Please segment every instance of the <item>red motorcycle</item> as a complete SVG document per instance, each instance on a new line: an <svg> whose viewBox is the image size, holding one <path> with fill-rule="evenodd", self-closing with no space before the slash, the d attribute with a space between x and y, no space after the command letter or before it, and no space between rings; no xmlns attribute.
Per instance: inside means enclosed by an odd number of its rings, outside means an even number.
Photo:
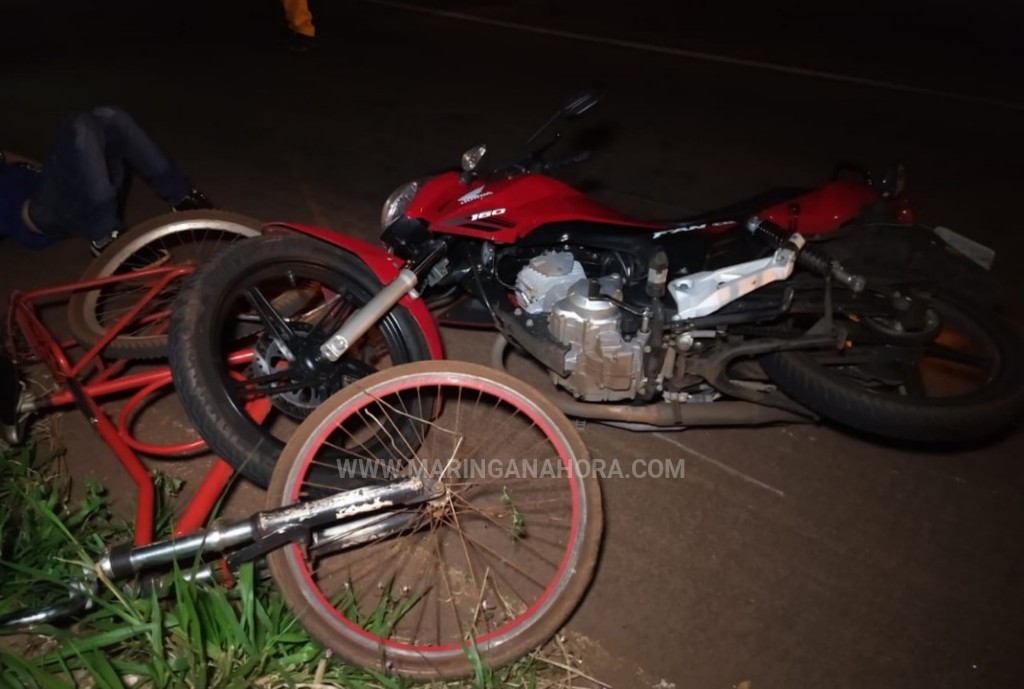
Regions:
<svg viewBox="0 0 1024 689"><path fill-rule="evenodd" d="M973 441L1007 429L1024 407L1020 342L982 303L993 293L989 251L956 234L915 224L902 193L901 169L877 181L844 168L816 190L780 189L692 218L655 222L633 219L602 205L547 174L588 157L585 151L553 162L547 156L558 134L521 161L484 173L485 146L468 150L459 169L401 186L383 206L381 247L326 229L290 224L270 225L262 237L240 241L200 267L179 296L171 321L171 364L179 394L190 417L211 447L257 484L266 485L284 441L297 423L337 391L384 366L444 356L437 324L493 327L499 332L492 363L500 365L507 345L542 363L559 392L554 401L568 415L639 429L805 422L822 418L870 436L928 444ZM536 141L556 120L579 117L599 102L595 91L571 98L530 141ZM246 415L245 404L258 397L269 398L273 414L261 425Z"/></svg>
<svg viewBox="0 0 1024 689"><path fill-rule="evenodd" d="M270 569L303 623L319 640L352 662L415 677L466 676L480 666L505 663L551 638L581 598L597 561L602 519L599 484L583 443L562 413L641 430L815 421L819 416L874 436L927 443L962 442L997 433L1015 421L1024 405L1019 340L978 302L991 291L987 251L960 236L915 225L901 195L901 176L836 178L813 190L778 190L715 212L671 222L643 222L612 211L546 174L586 155L548 162L545 155L558 136L518 163L482 173L483 146L463 154L462 169L400 186L384 203L380 247L326 229L274 224L263 235L235 243L198 268L175 302L170 332L171 368L184 408L212 449L268 491L272 505L301 515L340 496L365 496L355 523L330 520L265 534ZM411 362L444 357L437 323L497 328L492 366L501 367L510 344L543 365L558 391L552 401L505 374L454 362ZM598 102L593 92L568 101L552 120L580 116Z"/></svg>

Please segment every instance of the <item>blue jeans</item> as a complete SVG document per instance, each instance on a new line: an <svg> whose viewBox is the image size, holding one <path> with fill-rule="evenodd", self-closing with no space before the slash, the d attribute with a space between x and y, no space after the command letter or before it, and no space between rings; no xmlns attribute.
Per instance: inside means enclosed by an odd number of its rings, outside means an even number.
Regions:
<svg viewBox="0 0 1024 689"><path fill-rule="evenodd" d="M171 205L177 204L189 194L191 188L182 174L130 115L115 106L101 106L69 116L58 128L51 152L45 160L39 184L29 201L30 218L43 233L50 235L83 235L96 242L105 238L119 227L121 208L130 172L140 177L160 196Z"/></svg>

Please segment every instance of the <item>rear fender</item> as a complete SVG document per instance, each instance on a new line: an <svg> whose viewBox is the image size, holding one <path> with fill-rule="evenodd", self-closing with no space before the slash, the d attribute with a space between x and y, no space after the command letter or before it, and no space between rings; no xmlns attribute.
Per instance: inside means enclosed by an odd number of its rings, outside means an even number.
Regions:
<svg viewBox="0 0 1024 689"><path fill-rule="evenodd" d="M823 238L835 232L841 227L861 216L865 209L878 202L878 195L875 189L863 183L844 180L832 180L813 190L765 209L757 214L760 218L769 220L791 231L799 232L806 237Z"/></svg>
<svg viewBox="0 0 1024 689"><path fill-rule="evenodd" d="M382 284L390 283L397 277L404 264L403 260L368 242L331 230L309 226L289 223L271 223L263 227L263 234L284 233L294 233L306 235L342 249L356 256L370 268ZM435 359L444 359L444 353L441 338L435 322L422 300L412 298L407 294L399 302L413 317L424 336L431 357Z"/></svg>

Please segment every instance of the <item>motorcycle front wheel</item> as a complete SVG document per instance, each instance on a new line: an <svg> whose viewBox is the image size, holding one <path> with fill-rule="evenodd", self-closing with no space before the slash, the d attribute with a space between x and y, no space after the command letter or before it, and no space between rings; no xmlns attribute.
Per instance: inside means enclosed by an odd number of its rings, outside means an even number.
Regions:
<svg viewBox="0 0 1024 689"><path fill-rule="evenodd" d="M761 357L762 368L780 389L808 408L841 425L884 438L919 443L961 443L984 439L1008 429L1024 412L1024 366L1021 340L992 313L959 299L942 295L933 297L930 306L935 319L935 330L919 334L892 331L887 323L851 317L851 335L843 349L820 352L790 351ZM857 332L868 335L862 343Z"/></svg>
<svg viewBox="0 0 1024 689"><path fill-rule="evenodd" d="M299 423L327 398L351 382L389 366L429 358L427 344L413 317L400 305L391 310L338 361L326 366L305 366L334 331L382 288L375 275L355 256L317 240L295 235L270 235L250 239L227 250L198 268L181 291L171 318L170 364L178 395L190 420L211 448L247 478L264 488L268 483L279 453Z"/></svg>
<svg viewBox="0 0 1024 689"><path fill-rule="evenodd" d="M90 263L81 277L82 282L131 273L155 267L197 265L224 247L241 239L258 236L262 223L250 217L218 210L195 210L170 213L150 219L125 231ZM148 281L128 279L98 289L74 292L68 303L68 321L71 331L83 346L90 347L102 339L110 328L150 290ZM149 303L140 318L119 333L104 349L104 353L113 358L140 359L161 358L167 355L168 344L167 327L168 314L180 287L179 281L172 281Z"/></svg>
<svg viewBox="0 0 1024 689"><path fill-rule="evenodd" d="M469 363L425 361L399 366L362 379L333 396L303 423L283 452L267 494L270 509L322 495L326 475L336 471L338 454L349 454L374 463L378 476L417 477L441 489L437 497L421 504L382 508L352 522L340 522L313 533L307 545L289 544L268 554L269 571L301 624L324 645L355 665L417 679L460 678L507 663L533 651L555 634L585 594L599 554L603 518L598 477L590 470L588 450L572 423L539 392L507 374ZM410 416L416 420L415 442L393 446L382 455L362 439L384 433L400 437ZM434 403L418 405L409 402L425 399Z"/></svg>

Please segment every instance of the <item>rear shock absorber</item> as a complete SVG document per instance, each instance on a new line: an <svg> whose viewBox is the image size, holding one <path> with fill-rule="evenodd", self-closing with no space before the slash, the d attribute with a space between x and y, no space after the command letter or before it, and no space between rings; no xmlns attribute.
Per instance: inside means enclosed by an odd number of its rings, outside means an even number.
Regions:
<svg viewBox="0 0 1024 689"><path fill-rule="evenodd" d="M777 224L754 216L746 222L747 229L756 237L761 239L774 248L788 248L796 252L796 264L823 277L831 276L838 282L856 293L862 292L867 284L863 276L848 272L840 263L821 248L806 244L805 240L797 233L790 233Z"/></svg>

